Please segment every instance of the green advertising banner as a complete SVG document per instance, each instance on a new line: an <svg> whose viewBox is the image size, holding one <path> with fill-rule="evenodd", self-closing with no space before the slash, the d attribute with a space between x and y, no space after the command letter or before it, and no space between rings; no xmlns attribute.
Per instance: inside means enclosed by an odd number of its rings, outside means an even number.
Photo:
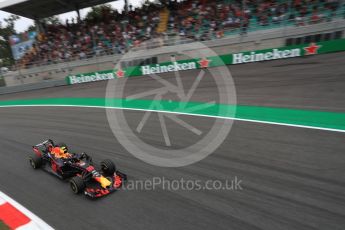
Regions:
<svg viewBox="0 0 345 230"><path fill-rule="evenodd" d="M322 42L276 48L244 52L222 55L214 57L201 57L198 59L192 59L173 62L168 62L152 65L130 67L122 70L123 69L108 70L96 72L67 76L66 80L68 84L77 84L98 81L114 79L126 77L142 76L146 75L172 72L214 67L228 65L232 65L274 60L298 57L335 52L341 51L345 51L345 39L340 39L338 40L326 41Z"/></svg>

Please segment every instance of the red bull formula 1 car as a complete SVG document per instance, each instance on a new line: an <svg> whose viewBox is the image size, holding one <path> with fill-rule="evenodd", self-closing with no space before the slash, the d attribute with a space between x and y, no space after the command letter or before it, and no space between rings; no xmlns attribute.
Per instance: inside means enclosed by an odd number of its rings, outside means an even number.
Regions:
<svg viewBox="0 0 345 230"><path fill-rule="evenodd" d="M34 154L29 159L30 165L35 169L41 168L64 180L69 178L70 187L75 194L83 193L91 198L95 198L104 196L119 189L127 179L126 175L116 170L115 164L110 160L103 160L98 167L93 162L91 157L85 153L80 154L68 153L68 149L65 143L56 144L56 146L52 140L48 140L34 146L33 147Z"/></svg>

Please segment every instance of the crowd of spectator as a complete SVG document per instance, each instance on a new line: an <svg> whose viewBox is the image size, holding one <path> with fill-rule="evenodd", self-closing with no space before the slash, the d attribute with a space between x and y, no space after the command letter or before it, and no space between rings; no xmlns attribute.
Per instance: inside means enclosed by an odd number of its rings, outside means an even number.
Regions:
<svg viewBox="0 0 345 230"><path fill-rule="evenodd" d="M160 22L160 10L167 8L170 12L167 30L164 34L172 34L197 40L205 40L224 37L226 31L237 30L241 33L245 33L252 27L263 27L277 24L292 23L298 26L330 20L341 6L339 0L293 0L289 1L275 0L188 0L182 1L170 0L163 4L153 3L148 3L136 9L130 6L128 11L119 12L109 7L102 8L101 17L89 17L83 20L68 20L63 24L46 26L44 34L39 35L37 41L31 50L21 59L19 63L26 66L36 63L49 63L79 59L85 59L89 57L107 54L118 54L125 53L129 48L138 46L144 41L152 38L156 38L162 35L157 33L157 27Z"/></svg>
<svg viewBox="0 0 345 230"><path fill-rule="evenodd" d="M38 37L32 49L20 60L20 65L29 66L35 63L40 63L42 64L79 59L85 59L94 56L99 56L107 54L118 54L125 53L130 47L139 45L143 41L151 38L156 35L155 30L159 22L159 13L162 6L155 4L145 5L139 9L131 10L127 13L121 13L108 7L102 9L101 17L90 18L83 20L66 20L65 24L53 25L45 25L45 34L41 33Z"/></svg>
<svg viewBox="0 0 345 230"><path fill-rule="evenodd" d="M327 21L331 20L335 15L337 11L341 6L341 0L290 0L286 1L280 0L221 0L195 0L193 1L187 1L180 3L173 2L170 7L172 12L169 23L169 27L171 31L177 32L181 35L200 40L206 40L223 37L225 31L236 30L244 34L250 27L258 28L272 25L287 24L294 24L299 26Z"/></svg>

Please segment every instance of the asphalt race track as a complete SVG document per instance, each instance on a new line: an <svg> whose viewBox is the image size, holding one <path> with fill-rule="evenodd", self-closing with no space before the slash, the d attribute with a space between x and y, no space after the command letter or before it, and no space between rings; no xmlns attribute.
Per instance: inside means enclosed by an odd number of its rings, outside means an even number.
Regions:
<svg viewBox="0 0 345 230"><path fill-rule="evenodd" d="M225 141L213 154L198 163L180 168L161 168L144 163L127 152L114 136L109 127L105 110L89 108L26 107L28 108L0 108L0 189L57 229L223 229L227 230L256 229L274 230L283 229L298 229L343 230L345 225L345 137L344 133L236 121ZM345 112L345 75L345 52L311 57L235 66L230 67L236 87L238 104L320 110L324 111ZM34 170L29 166L27 158L31 150L31 146L48 138L66 142L75 153L85 151L93 156L96 162L106 158L114 159L118 168L128 174L130 180L143 180L158 177L174 180L231 180L237 177L242 182L240 190L167 191L160 187L152 191L120 191L101 199L92 201L81 195L77 196L72 193L67 182L62 181L40 170ZM0 96L0 100L23 99L45 97L104 97L106 82L61 87ZM158 146L164 145L157 117L153 117L145 127L145 140ZM172 123L167 123L169 133L177 139L179 146L189 145L192 140L191 135ZM217 97L211 81L201 82L199 94L193 100L207 101ZM135 93L152 86L152 82L144 77L128 79L129 92ZM199 129L206 130L214 123L216 119L181 116L184 121L198 125ZM143 116L143 112L126 111L127 122L135 127ZM187 84L194 79L193 71L183 73L184 80ZM165 79L172 79L173 75L165 74Z"/></svg>

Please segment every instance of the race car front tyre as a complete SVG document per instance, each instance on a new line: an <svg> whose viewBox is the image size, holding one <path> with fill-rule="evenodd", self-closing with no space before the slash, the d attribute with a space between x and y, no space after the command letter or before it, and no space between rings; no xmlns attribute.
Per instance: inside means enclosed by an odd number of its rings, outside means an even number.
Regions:
<svg viewBox="0 0 345 230"><path fill-rule="evenodd" d="M35 154L33 154L30 158L29 156L29 161L31 166L32 166L33 169L37 169L41 167L42 163L42 158Z"/></svg>
<svg viewBox="0 0 345 230"><path fill-rule="evenodd" d="M116 171L116 167L114 163L111 160L107 159L105 160L104 160L100 163L102 171L106 176L110 176L114 175L115 171Z"/></svg>
<svg viewBox="0 0 345 230"><path fill-rule="evenodd" d="M75 194L78 194L84 191L85 187L85 183L84 183L83 179L77 176L75 177L73 177L70 181L70 186L72 190Z"/></svg>

